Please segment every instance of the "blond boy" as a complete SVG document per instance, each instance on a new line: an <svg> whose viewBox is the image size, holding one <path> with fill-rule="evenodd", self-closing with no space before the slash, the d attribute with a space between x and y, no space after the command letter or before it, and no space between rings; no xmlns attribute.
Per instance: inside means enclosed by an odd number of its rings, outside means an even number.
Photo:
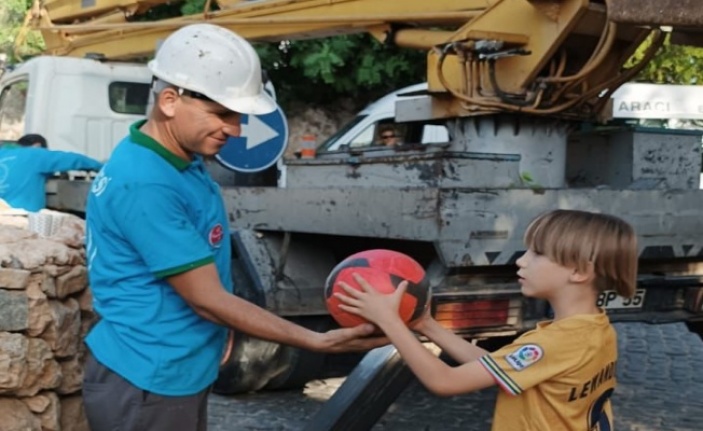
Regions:
<svg viewBox="0 0 703 431"><path fill-rule="evenodd" d="M603 310L595 306L599 292L612 289L622 296L631 297L635 290L637 267L637 249L635 233L630 225L616 217L580 211L556 210L537 217L528 227L524 238L527 250L517 261L519 281L523 295L548 301L554 311L554 320L543 322L500 350L490 353L474 345L442 327L428 314L412 328L438 345L461 365L454 367L446 364L426 350L395 313L405 288L404 282L392 296L379 294L361 278L356 277L363 291L343 285L348 296L338 294L345 310L370 320L383 330L419 379L431 392L443 396L467 393L499 384L501 390L497 399L492 430L546 431L550 430L607 431L614 429L610 400L615 384L615 367L617 359L616 334Z"/></svg>

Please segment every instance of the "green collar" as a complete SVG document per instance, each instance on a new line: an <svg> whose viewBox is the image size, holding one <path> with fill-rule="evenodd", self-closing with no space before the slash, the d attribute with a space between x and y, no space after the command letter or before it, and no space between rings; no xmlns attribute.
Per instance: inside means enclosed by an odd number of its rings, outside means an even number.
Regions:
<svg viewBox="0 0 703 431"><path fill-rule="evenodd" d="M142 120L135 123L130 126L130 139L135 143L143 146L153 151L162 157L180 171L185 170L191 163L178 157L163 146L151 137L143 133L140 129L146 122L146 120Z"/></svg>
<svg viewBox="0 0 703 431"><path fill-rule="evenodd" d="M18 144L12 143L8 143L0 145L0 148L11 149L24 148L24 147Z"/></svg>

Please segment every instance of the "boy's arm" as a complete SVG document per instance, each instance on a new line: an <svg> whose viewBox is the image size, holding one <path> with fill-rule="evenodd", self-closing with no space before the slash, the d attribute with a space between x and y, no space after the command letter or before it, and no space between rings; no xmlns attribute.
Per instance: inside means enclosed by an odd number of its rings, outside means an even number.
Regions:
<svg viewBox="0 0 703 431"><path fill-rule="evenodd" d="M38 163L43 174L51 174L55 172L63 172L73 170L99 170L103 165L99 162L89 157L77 153L58 151L46 150L42 150L39 157Z"/></svg>
<svg viewBox="0 0 703 431"><path fill-rule="evenodd" d="M425 336L442 349L442 351L448 355L458 363L463 364L473 361L489 353L488 351L475 345L443 327L435 320L429 316L424 318L420 325L414 328L418 332Z"/></svg>
<svg viewBox="0 0 703 431"><path fill-rule="evenodd" d="M495 380L478 361L472 360L457 367L449 366L431 353L418 341L414 335L395 314L389 314L387 319L376 322L397 349L402 357L413 372L428 390L439 396L450 396L468 393L495 385ZM452 351L457 340L451 340L448 345ZM464 351L460 356L465 358L469 356ZM467 343L462 339L456 336L463 344ZM479 352L471 352L472 357ZM484 350L476 347L477 350Z"/></svg>
<svg viewBox="0 0 703 431"><path fill-rule="evenodd" d="M413 372L428 390L440 396L449 396L471 392L491 386L496 383L491 374L477 361L471 361L457 367L449 366L426 349L402 320L397 311L402 297L407 289L407 281L402 282L392 294L382 294L376 290L358 274L354 274L354 278L362 290L358 290L343 282L339 283L345 294L339 292L334 294L341 302L340 309L358 315L376 324L386 335L395 346ZM443 344L451 350L457 341L447 337L430 324L428 328L430 332L435 331ZM460 345L466 344L460 338Z"/></svg>

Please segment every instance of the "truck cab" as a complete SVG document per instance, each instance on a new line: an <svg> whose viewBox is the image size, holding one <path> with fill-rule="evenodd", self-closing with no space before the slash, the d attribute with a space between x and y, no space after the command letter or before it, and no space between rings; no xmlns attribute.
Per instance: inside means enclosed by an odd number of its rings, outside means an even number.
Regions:
<svg viewBox="0 0 703 431"><path fill-rule="evenodd" d="M381 130L386 126L394 126L400 135L401 142L418 142L423 144L438 143L445 143L449 141L448 129L443 122L427 122L405 123L400 124L395 122L395 110L396 102L400 100L409 100L420 97L419 94L427 91L427 83L419 83L398 90L388 94L370 104L361 111L348 123L337 132L323 142L318 149L318 152L334 151L350 149L361 149L378 145Z"/></svg>
<svg viewBox="0 0 703 431"><path fill-rule="evenodd" d="M39 133L48 139L48 149L77 152L101 161L108 158L114 146L127 132L129 125L144 116L148 100L151 75L147 68L140 63L104 62L96 60L66 57L38 56L5 73L0 81L0 140L12 141L27 133Z"/></svg>

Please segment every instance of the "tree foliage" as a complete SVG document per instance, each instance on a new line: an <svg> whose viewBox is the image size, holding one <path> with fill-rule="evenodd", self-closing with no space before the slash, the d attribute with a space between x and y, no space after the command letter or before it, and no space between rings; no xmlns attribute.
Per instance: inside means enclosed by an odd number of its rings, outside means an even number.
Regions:
<svg viewBox="0 0 703 431"><path fill-rule="evenodd" d="M668 35L664 45L655 56L640 73L636 80L646 82L669 84L684 84L688 85L697 84L703 84L703 69L699 66L703 60L703 48L679 45L674 45L670 43L670 37ZM639 48L629 61L628 66L638 62L643 56L650 44L650 40L646 40Z"/></svg>
<svg viewBox="0 0 703 431"><path fill-rule="evenodd" d="M31 8L32 0L2 0L0 3L0 53L6 54L8 63L13 63L18 61L15 50L15 42L20 32L21 27L27 12ZM23 34L23 42L20 47L18 52L22 57L35 55L41 52L43 48L43 41L39 32L32 31Z"/></svg>
<svg viewBox="0 0 703 431"><path fill-rule="evenodd" d="M263 64L279 93L285 99L302 100L315 103L333 103L340 97L362 98L370 100L399 87L423 81L426 73L425 52L400 49L383 45L366 34L357 34L302 41L286 41L276 44L257 44L256 46Z"/></svg>

